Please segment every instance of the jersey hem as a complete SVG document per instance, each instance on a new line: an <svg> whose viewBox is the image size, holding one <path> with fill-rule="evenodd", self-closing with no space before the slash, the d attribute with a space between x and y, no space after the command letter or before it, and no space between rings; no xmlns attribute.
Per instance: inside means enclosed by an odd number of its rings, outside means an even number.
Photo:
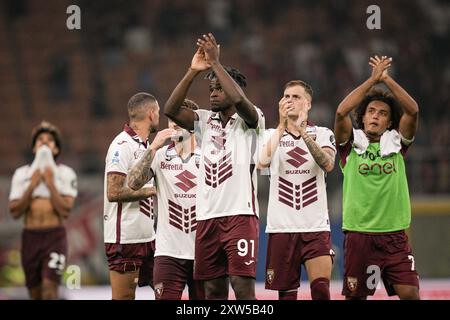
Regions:
<svg viewBox="0 0 450 320"><path fill-rule="evenodd" d="M230 212L216 214L213 216L208 217L200 218L197 216L196 220L198 221L202 221L211 219L225 217L229 216L246 215L256 216L259 220L259 215L251 211L250 212L246 211L237 211L236 213L232 214L228 213Z"/></svg>

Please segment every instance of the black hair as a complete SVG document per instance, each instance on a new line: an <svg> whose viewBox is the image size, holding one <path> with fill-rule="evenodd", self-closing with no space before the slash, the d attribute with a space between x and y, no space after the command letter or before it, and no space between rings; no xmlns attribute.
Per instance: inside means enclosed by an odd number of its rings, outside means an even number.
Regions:
<svg viewBox="0 0 450 320"><path fill-rule="evenodd" d="M198 110L199 108L198 104L192 100L188 99L184 99L183 104L182 102L182 107L184 107L191 110Z"/></svg>
<svg viewBox="0 0 450 320"><path fill-rule="evenodd" d="M31 138L32 136L32 148L34 148L38 137L39 137L39 135L43 133L47 133L51 134L55 142L56 147L58 148L58 153L54 156L55 160L59 155L61 152L62 147L61 140L61 134L58 128L54 125L46 121L42 121L41 123L34 128L33 127Z"/></svg>
<svg viewBox="0 0 450 320"><path fill-rule="evenodd" d="M244 75L237 69L230 67L224 67L227 72L234 80L239 86L243 88L246 87L247 83L245 75ZM217 77L213 70L211 71L206 74L205 79L212 80L217 80Z"/></svg>
<svg viewBox="0 0 450 320"><path fill-rule="evenodd" d="M398 104L394 96L388 91L383 90L379 88L374 88L369 91L364 99L363 99L354 112L355 119L358 129L364 130L363 117L366 111L368 104L373 101L381 101L389 105L391 113L390 122L391 120L391 126L387 129L398 129L399 124L402 113L402 110Z"/></svg>

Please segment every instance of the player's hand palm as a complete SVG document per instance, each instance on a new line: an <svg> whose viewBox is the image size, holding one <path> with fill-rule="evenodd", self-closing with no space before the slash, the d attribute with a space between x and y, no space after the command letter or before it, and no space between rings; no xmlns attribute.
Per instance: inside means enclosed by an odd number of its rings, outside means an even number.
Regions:
<svg viewBox="0 0 450 320"><path fill-rule="evenodd" d="M372 79L377 82L382 81L388 76L387 70L391 65L392 58L386 58L388 57L384 56L381 58L377 57L379 56L375 56L370 58L370 59L369 65L373 66L372 67L372 71L371 78Z"/></svg>
<svg viewBox="0 0 450 320"><path fill-rule="evenodd" d="M217 44L216 40L212 34L208 32L208 35L203 35L203 39L198 38L197 43L197 45L201 48L202 48L205 54L205 58L208 63L211 64L218 61L219 60L220 50L220 45Z"/></svg>
<svg viewBox="0 0 450 320"><path fill-rule="evenodd" d="M46 167L44 170L43 178L44 178L46 184L48 185L52 183L53 183L54 179L54 175L53 171L50 167Z"/></svg>
<svg viewBox="0 0 450 320"><path fill-rule="evenodd" d="M191 69L195 70L200 71L206 70L210 68L210 64L209 63L206 59L204 51L202 48L198 48L197 52L194 55L191 64Z"/></svg>
<svg viewBox="0 0 450 320"><path fill-rule="evenodd" d="M35 170L31 178L30 185L33 190L40 182L42 178L41 172L38 168L37 170Z"/></svg>
<svg viewBox="0 0 450 320"><path fill-rule="evenodd" d="M167 128L169 129L165 129L158 132L153 141L151 144L151 145L153 148L158 149L162 147L166 141L167 140L177 133L177 131L173 129Z"/></svg>
<svg viewBox="0 0 450 320"><path fill-rule="evenodd" d="M280 124L285 125L286 127L288 108L287 109L288 104L288 101L283 97L279 102L279 112Z"/></svg>

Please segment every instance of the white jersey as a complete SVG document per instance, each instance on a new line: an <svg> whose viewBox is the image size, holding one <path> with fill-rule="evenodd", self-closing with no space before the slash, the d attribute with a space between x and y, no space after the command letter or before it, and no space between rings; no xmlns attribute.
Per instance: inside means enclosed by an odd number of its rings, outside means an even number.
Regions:
<svg viewBox="0 0 450 320"><path fill-rule="evenodd" d="M219 113L206 110L195 110L199 119L195 127L197 139L201 141L201 155L197 194L197 220L205 220L219 217L239 215L258 215L257 188L255 162L255 156L259 141L265 125L265 120L261 110L255 107L258 114L258 126L256 130L249 129L244 120L236 112L223 127Z"/></svg>
<svg viewBox="0 0 450 320"><path fill-rule="evenodd" d="M63 164L57 164L54 168L54 180L55 186L59 194L63 196L69 196L75 198L77 195L77 177L73 169ZM9 197L9 201L20 199L28 188L31 181L31 177L36 169L29 165L24 165L16 170L13 176L12 181L11 189ZM41 182L34 190L32 194L32 198L50 198L50 192L45 182Z"/></svg>
<svg viewBox="0 0 450 320"><path fill-rule="evenodd" d="M330 230L330 226L328 213L325 172L318 166L302 138L293 136L290 132L285 131L272 158L270 166L270 187L266 233L314 232ZM335 150L335 140L333 132L327 128L315 126L307 126L307 133L317 142L320 147L327 147ZM266 143L274 131L273 128L267 132Z"/></svg>
<svg viewBox="0 0 450 320"><path fill-rule="evenodd" d="M125 125L124 131L117 135L109 147L106 158L104 182L104 242L121 244L142 243L148 242L154 240L155 236L154 225L154 213L153 198L131 202L109 202L107 196L107 175L112 173L127 176L131 169L141 157L147 148L147 142L143 142L135 132L129 127ZM126 177L125 186L128 183Z"/></svg>
<svg viewBox="0 0 450 320"><path fill-rule="evenodd" d="M174 144L162 148L157 151L151 166L152 170L155 175L155 182L157 189L158 213L156 239L156 247L155 256L168 256L181 259L187 259L194 260L194 255L195 237L197 225L196 216L196 200L198 168L200 159L200 148L196 148L195 152L188 158L184 160L180 158L175 149Z"/></svg>

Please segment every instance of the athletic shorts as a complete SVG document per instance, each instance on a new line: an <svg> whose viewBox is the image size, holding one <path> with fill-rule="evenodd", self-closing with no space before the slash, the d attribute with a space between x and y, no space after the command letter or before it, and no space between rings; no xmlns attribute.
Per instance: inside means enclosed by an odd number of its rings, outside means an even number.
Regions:
<svg viewBox="0 0 450 320"><path fill-rule="evenodd" d="M236 215L197 221L197 227L195 249L195 257L194 278L197 280L209 280L219 278L225 276L239 276L256 277L256 267L258 252L259 221L257 217L253 215Z"/></svg>
<svg viewBox="0 0 450 320"><path fill-rule="evenodd" d="M140 287L150 285L153 289L153 273L154 263L155 241L145 243L125 244L105 243L105 249L108 262L109 270L122 273L139 271L139 275L138 286Z"/></svg>
<svg viewBox="0 0 450 320"><path fill-rule="evenodd" d="M411 248L408 243L408 237L404 231L379 234L371 234L356 232L345 232L344 249L344 278L342 294L349 297L365 297L374 294L380 277L383 281L386 289L389 296L396 295L393 285L409 285L419 288L419 277L415 267L414 259Z"/></svg>
<svg viewBox="0 0 450 320"><path fill-rule="evenodd" d="M189 293L189 300L205 300L205 294L203 281L193 280L193 272L194 260L180 259L168 256L155 256L154 281L155 300L181 300L185 285L188 285Z"/></svg>
<svg viewBox="0 0 450 320"><path fill-rule="evenodd" d="M35 230L24 229L22 233L22 237L21 258L26 280L26 287L31 288L39 286L42 282L44 277L59 284L61 277L66 265L67 249L67 241L65 228L61 226L52 228Z"/></svg>
<svg viewBox="0 0 450 320"><path fill-rule="evenodd" d="M331 234L329 231L323 231L319 232L289 233L269 233L266 266L266 271L265 288L272 290L288 290L297 289L300 285L301 267L307 260L321 256L331 256L333 259L334 253L332 249Z"/></svg>

